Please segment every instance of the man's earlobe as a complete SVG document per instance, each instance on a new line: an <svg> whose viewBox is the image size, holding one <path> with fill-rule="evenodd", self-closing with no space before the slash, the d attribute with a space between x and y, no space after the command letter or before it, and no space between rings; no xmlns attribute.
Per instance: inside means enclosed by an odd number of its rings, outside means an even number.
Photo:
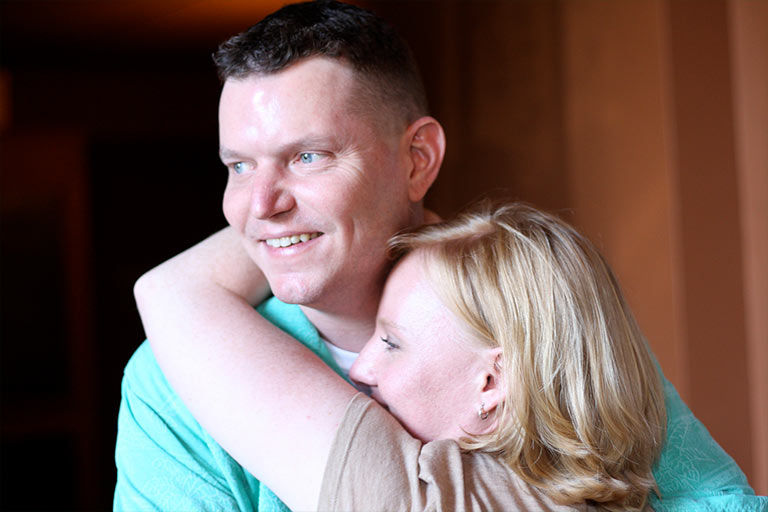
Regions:
<svg viewBox="0 0 768 512"><path fill-rule="evenodd" d="M421 201L436 178L443 160L446 144L444 131L439 122L432 117L426 116L417 120L409 126L408 131L410 146L410 157L412 164L409 176L409 198L411 202Z"/></svg>

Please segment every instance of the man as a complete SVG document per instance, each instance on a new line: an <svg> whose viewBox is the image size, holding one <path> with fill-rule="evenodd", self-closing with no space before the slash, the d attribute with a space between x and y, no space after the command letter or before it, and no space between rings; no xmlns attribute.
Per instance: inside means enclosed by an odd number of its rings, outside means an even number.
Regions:
<svg viewBox="0 0 768 512"><path fill-rule="evenodd" d="M397 230L424 222L423 197L439 172L446 144L440 123L427 115L426 102L416 66L405 43L375 15L352 6L330 2L287 6L221 46L215 57L224 84L220 104L220 155L230 174L224 198L224 212L231 227L222 234L241 244L250 260L239 260L234 250L231 264L252 272L255 264L265 273L275 297L258 308L268 319L302 341L342 375L373 330L376 309L388 266L385 253L387 239ZM236 463L195 420L169 386L145 342L126 366L116 456L118 475L114 508L122 510L282 509L282 502ZM692 497L704 499L727 492L749 493L746 480L730 458L716 445L667 383L670 445L664 452L656 476L670 508L688 505ZM718 479L716 486L707 487L703 481Z"/></svg>

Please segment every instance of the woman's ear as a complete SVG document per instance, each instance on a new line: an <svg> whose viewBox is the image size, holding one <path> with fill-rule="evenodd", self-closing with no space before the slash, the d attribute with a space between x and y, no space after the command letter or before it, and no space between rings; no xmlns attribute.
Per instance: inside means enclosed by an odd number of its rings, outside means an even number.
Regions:
<svg viewBox="0 0 768 512"><path fill-rule="evenodd" d="M506 398L506 380L501 362L502 354L502 347L495 347L486 350L483 354L483 362L484 376L481 390L480 391L480 402L478 412L479 419L484 422L487 422L489 427L488 431L495 429L495 413L498 407L503 403Z"/></svg>
<svg viewBox="0 0 768 512"><path fill-rule="evenodd" d="M417 119L409 126L406 132L406 142L409 146L409 154L411 165L408 180L409 199L412 203L421 201L437 176L444 157L446 141L443 129L437 120L428 116Z"/></svg>

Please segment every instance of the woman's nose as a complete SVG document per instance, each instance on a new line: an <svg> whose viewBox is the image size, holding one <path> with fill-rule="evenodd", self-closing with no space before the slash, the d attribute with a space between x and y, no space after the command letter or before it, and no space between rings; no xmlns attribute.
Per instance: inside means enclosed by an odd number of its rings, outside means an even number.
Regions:
<svg viewBox="0 0 768 512"><path fill-rule="evenodd" d="M350 369L349 377L358 388L370 395L370 388L377 385L374 369L374 358L368 342L355 361Z"/></svg>

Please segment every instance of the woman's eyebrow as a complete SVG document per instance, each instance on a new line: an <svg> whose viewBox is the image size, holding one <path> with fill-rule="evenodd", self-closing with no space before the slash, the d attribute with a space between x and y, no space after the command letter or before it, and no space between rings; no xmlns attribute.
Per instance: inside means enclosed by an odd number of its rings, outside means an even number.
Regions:
<svg viewBox="0 0 768 512"><path fill-rule="evenodd" d="M402 332L407 332L407 329L400 325L394 322L382 317L377 318L378 323L385 327L396 330Z"/></svg>

